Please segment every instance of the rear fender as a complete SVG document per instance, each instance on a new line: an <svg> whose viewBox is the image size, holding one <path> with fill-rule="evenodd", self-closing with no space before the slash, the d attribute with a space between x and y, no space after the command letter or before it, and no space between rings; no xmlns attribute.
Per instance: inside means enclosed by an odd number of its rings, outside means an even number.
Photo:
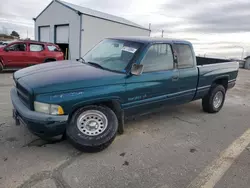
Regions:
<svg viewBox="0 0 250 188"><path fill-rule="evenodd" d="M222 75L217 77L213 80L211 87L216 84L218 84L223 85L223 86L225 89L226 91L228 87L229 75Z"/></svg>
<svg viewBox="0 0 250 188"><path fill-rule="evenodd" d="M215 77L213 81L214 82L217 80L225 79L229 80L229 75L222 75Z"/></svg>

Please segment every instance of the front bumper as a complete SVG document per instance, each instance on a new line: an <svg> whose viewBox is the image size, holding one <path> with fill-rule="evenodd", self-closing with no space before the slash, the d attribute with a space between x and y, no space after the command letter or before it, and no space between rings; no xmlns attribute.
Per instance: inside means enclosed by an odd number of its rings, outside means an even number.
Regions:
<svg viewBox="0 0 250 188"><path fill-rule="evenodd" d="M65 131L68 120L68 116L67 115L57 116L46 114L41 113L33 111L26 107L20 99L17 94L16 88L12 88L11 91L11 98L14 109L13 112L15 120L19 120L25 124L31 132L38 136L47 138L57 136L63 134Z"/></svg>

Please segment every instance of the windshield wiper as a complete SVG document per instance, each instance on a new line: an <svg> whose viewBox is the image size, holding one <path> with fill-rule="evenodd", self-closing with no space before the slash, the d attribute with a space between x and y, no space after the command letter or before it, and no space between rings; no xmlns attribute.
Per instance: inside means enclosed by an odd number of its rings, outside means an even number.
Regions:
<svg viewBox="0 0 250 188"><path fill-rule="evenodd" d="M86 62L84 58L83 57L79 57L81 58L77 59L82 61L82 63L89 64L96 67L103 69L105 68L103 67L97 63L91 62Z"/></svg>
<svg viewBox="0 0 250 188"><path fill-rule="evenodd" d="M99 68L103 69L105 68L100 65L100 64L92 62L86 62L89 64Z"/></svg>

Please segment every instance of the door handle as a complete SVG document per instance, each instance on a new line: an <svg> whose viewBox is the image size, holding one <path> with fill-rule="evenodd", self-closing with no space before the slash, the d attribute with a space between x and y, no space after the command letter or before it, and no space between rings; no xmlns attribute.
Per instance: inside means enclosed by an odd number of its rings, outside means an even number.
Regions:
<svg viewBox="0 0 250 188"><path fill-rule="evenodd" d="M172 77L172 81L178 81L179 80L179 76L177 75L176 75Z"/></svg>

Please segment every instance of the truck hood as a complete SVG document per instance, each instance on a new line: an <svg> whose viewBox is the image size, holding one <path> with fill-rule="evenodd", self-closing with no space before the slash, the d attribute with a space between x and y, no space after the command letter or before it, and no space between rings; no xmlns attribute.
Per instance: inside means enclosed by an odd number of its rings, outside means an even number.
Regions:
<svg viewBox="0 0 250 188"><path fill-rule="evenodd" d="M76 90L88 87L94 87L113 84L121 84L125 82L125 75L123 74L100 69L77 61L71 61L60 61L32 66L18 71L14 73L14 79L21 84L26 85L31 89L32 89L35 94L47 93L61 91L67 91Z"/></svg>

